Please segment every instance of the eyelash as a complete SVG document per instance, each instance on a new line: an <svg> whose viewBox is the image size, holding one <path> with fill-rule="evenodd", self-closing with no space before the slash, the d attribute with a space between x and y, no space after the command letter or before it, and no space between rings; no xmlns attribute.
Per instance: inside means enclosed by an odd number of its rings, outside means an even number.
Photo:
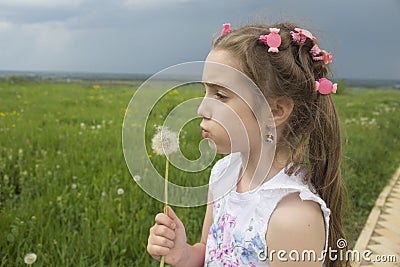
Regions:
<svg viewBox="0 0 400 267"><path fill-rule="evenodd" d="M214 95L217 97L217 98L222 100L227 99L227 96L224 95L218 92Z"/></svg>
<svg viewBox="0 0 400 267"><path fill-rule="evenodd" d="M217 91L214 95L215 95L217 99L223 100L227 100L225 99L229 98L225 95ZM205 96L207 93L206 89L204 92Z"/></svg>

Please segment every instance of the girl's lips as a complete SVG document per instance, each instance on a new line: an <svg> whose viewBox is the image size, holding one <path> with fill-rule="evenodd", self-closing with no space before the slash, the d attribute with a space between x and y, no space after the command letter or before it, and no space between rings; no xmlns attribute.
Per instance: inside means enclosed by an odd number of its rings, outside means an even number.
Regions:
<svg viewBox="0 0 400 267"><path fill-rule="evenodd" d="M202 130L202 137L204 138L208 138L208 134L209 135L207 131L203 129Z"/></svg>

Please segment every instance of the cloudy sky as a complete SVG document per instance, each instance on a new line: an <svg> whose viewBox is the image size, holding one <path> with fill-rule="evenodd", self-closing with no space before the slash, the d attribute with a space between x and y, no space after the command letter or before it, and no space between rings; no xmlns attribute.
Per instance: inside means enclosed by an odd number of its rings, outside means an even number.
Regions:
<svg viewBox="0 0 400 267"><path fill-rule="evenodd" d="M71 71L151 74L178 63L204 59L208 52L213 38L219 35L222 23L230 22L233 28L247 23L264 21L271 22L289 20L299 22L317 35L323 49L333 52L334 58L333 70L336 78L400 79L400 0L338 0L332 1L303 0L299 1L287 0L134 0L0 0L0 70L43 71Z"/></svg>

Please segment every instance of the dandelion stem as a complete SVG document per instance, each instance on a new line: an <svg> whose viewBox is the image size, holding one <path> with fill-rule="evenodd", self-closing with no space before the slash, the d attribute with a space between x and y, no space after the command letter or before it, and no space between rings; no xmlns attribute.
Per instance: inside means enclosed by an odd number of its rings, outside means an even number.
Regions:
<svg viewBox="0 0 400 267"><path fill-rule="evenodd" d="M168 183L169 161L167 157L166 158L165 176L164 191L164 203L165 201L164 212L167 216L168 215L168 211L167 207L168 203Z"/></svg>
<svg viewBox="0 0 400 267"><path fill-rule="evenodd" d="M168 215L168 207L167 209L168 203L168 177L169 161L167 157L166 158L165 176L164 191L164 204L165 202L164 209L164 214ZM161 259L160 263L160 267L164 267L165 260L165 256L162 256Z"/></svg>
<svg viewBox="0 0 400 267"><path fill-rule="evenodd" d="M160 267L164 267L165 260L165 256L162 256L161 259L160 263Z"/></svg>

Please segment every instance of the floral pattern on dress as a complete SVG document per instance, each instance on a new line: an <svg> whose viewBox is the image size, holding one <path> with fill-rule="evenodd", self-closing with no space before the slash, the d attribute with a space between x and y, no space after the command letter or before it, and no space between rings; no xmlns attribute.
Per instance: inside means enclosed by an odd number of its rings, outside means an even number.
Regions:
<svg viewBox="0 0 400 267"><path fill-rule="evenodd" d="M208 235L206 262L205 266L215 266L232 267L247 266L256 267L256 264L260 262L258 255L264 253L265 245L258 232L254 231L254 219L250 218L249 223L244 233L236 228L238 219L225 211L225 200L223 198L213 203L213 223L210 228Z"/></svg>

